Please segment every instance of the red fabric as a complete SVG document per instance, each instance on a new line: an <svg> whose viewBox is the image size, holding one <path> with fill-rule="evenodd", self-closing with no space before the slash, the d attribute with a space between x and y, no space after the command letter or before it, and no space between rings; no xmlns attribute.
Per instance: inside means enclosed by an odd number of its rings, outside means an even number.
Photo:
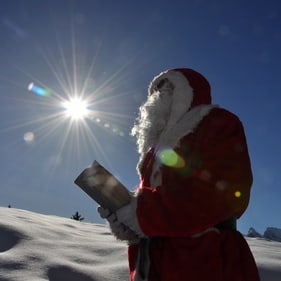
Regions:
<svg viewBox="0 0 281 281"><path fill-rule="evenodd" d="M143 182L139 189L137 212L138 220L143 231L147 236L152 237L150 252L151 263L149 281L171 281L180 280L203 281L255 281L259 280L256 267L250 251L243 237L237 231L224 231L220 234L210 232L198 238L190 238L191 235L198 233L225 220L234 215L240 217L247 207L249 199L252 176L246 141L242 124L236 116L223 109L213 109L201 122L194 132L180 140L180 145L175 150L180 157L184 159L185 165L181 168L162 166L162 185L155 188L150 188L149 178L153 162L158 160L157 155L159 148L148 154L142 173L143 177ZM132 277L135 268L138 246L129 248L129 262Z"/></svg>
<svg viewBox="0 0 281 281"><path fill-rule="evenodd" d="M223 231L220 233L210 232L198 238L152 238L151 242L150 253L151 264L148 281L173 281L177 280L188 281L259 281L258 272L252 255L247 243L242 235L236 231ZM135 256L136 246L131 246L129 252ZM133 280L133 270L131 276L131 281Z"/></svg>
<svg viewBox="0 0 281 281"><path fill-rule="evenodd" d="M175 69L171 69L175 71L180 71L187 79L189 83L193 90L193 100L190 108L192 108L198 105L205 104L211 104L211 88L209 83L205 77L201 74L191 69L187 68L179 68Z"/></svg>

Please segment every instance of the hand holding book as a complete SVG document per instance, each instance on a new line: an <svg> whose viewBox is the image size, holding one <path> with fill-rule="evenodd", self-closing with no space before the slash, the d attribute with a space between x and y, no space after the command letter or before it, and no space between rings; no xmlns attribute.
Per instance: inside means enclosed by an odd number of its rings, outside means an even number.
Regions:
<svg viewBox="0 0 281 281"><path fill-rule="evenodd" d="M114 212L118 209L130 203L131 196L127 188L118 180L107 170L95 160L92 165L84 170L82 172L76 179L74 182L85 192L101 206L106 209L108 209L112 212Z"/></svg>

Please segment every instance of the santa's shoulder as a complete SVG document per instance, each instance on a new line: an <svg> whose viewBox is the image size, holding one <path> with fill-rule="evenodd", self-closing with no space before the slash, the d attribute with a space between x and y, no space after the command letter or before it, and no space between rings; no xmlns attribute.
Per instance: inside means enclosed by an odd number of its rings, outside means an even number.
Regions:
<svg viewBox="0 0 281 281"><path fill-rule="evenodd" d="M230 111L226 109L219 107L214 107L202 120L199 124L194 132L198 135L201 135L207 138L212 136L216 138L218 137L227 138L231 135L244 135L244 130L243 125L238 116Z"/></svg>
<svg viewBox="0 0 281 281"><path fill-rule="evenodd" d="M223 119L236 120L240 122L241 122L238 116L232 112L224 108L218 106L216 107L215 107L211 110L210 111L207 117L208 118L214 118Z"/></svg>
<svg viewBox="0 0 281 281"><path fill-rule="evenodd" d="M201 121L205 122L218 123L225 124L229 123L230 124L238 124L242 125L242 123L238 116L232 112L228 110L221 107L215 107L211 110L210 110L209 114L205 116L205 118Z"/></svg>

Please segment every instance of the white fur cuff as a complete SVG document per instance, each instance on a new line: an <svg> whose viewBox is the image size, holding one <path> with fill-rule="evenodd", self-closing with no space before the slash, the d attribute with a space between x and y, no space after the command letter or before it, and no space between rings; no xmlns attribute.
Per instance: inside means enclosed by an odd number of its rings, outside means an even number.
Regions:
<svg viewBox="0 0 281 281"><path fill-rule="evenodd" d="M122 207L116 211L116 215L119 222L123 223L124 225L128 227L133 231L140 237L143 238L147 236L142 232L142 231L138 222L136 211L137 205L137 198L133 196L131 198L131 202L123 207Z"/></svg>

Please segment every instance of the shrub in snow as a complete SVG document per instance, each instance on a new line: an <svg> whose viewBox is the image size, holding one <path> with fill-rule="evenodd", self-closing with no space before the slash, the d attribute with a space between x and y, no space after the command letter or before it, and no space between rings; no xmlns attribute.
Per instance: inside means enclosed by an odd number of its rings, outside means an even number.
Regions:
<svg viewBox="0 0 281 281"><path fill-rule="evenodd" d="M76 211L75 214L72 215L71 219L79 221L83 221L84 220L84 216L83 218L81 214L80 215L78 211Z"/></svg>

